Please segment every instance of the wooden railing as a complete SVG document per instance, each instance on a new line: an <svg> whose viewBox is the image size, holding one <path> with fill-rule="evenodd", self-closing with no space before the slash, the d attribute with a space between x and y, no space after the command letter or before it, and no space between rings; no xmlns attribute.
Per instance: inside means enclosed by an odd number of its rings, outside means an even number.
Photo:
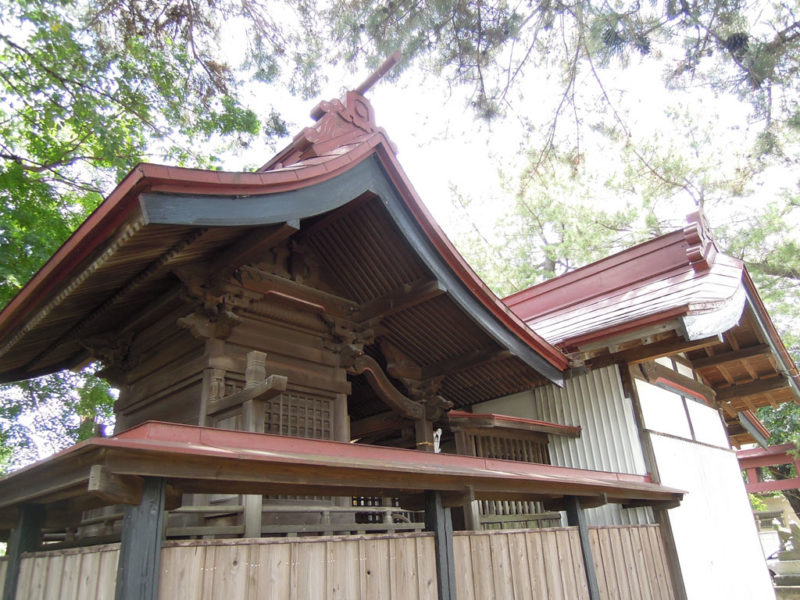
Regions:
<svg viewBox="0 0 800 600"><path fill-rule="evenodd" d="M208 600L257 597L285 600L296 598L317 598L433 600L437 597L433 536L430 532L377 535L213 540L165 541L161 554L160 599ZM454 533L456 587L459 600L559 598L574 600L589 599L579 538L576 528L552 528L531 530ZM590 528L590 533L601 598L611 600L637 598L660 600L673 598L659 525ZM119 544L24 554L21 566L17 598L23 600L34 599L113 598ZM0 561L0 579L5 572Z"/></svg>
<svg viewBox="0 0 800 600"><path fill-rule="evenodd" d="M338 506L328 502L285 504L265 504L261 535L268 536L322 535L409 532L424 530L423 514L393 506ZM166 539L200 537L236 538L244 535L243 513L244 504L210 504L206 505L187 505L168 512ZM103 511L103 513L85 517L77 527L70 530L44 530L44 542L49 549L57 549L119 542L123 515L122 511ZM274 517L277 522L270 522L270 517Z"/></svg>

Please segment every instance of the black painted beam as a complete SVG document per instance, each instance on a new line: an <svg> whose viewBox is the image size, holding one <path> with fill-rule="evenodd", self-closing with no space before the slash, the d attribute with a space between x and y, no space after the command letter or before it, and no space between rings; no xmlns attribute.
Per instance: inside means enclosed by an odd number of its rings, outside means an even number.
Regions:
<svg viewBox="0 0 800 600"><path fill-rule="evenodd" d="M161 550L164 529L163 524L165 505L165 497L166 481L161 478L145 478L141 502L137 505L125 507L116 584L115 600L157 600L159 583Z"/></svg>
<svg viewBox="0 0 800 600"><path fill-rule="evenodd" d="M35 505L22 505L17 525L12 531L7 548L7 568L3 592L2 600L14 600L16 596L22 553L34 551L39 547L41 536L41 525L44 515L42 507Z"/></svg>
<svg viewBox="0 0 800 600"><path fill-rule="evenodd" d="M425 520L426 530L434 532L434 548L436 564L438 596L439 600L456 600L455 572L453 544L453 533L451 513L450 508L443 508L441 494L437 491L425 491Z"/></svg>
<svg viewBox="0 0 800 600"><path fill-rule="evenodd" d="M600 595L596 572L590 543L589 532L584 510L578 497L572 496L567 496L565 500L567 519L568 525L577 527L578 529L587 582L589 589L590 600L600 600Z"/></svg>

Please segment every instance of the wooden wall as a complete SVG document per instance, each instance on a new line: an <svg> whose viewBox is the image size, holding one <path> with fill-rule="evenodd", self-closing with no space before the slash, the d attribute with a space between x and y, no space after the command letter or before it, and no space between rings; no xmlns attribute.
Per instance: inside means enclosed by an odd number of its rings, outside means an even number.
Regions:
<svg viewBox="0 0 800 600"><path fill-rule="evenodd" d="M268 598L275 600L333 599L362 600L435 600L437 596L433 539L430 532L386 535L175 541L164 543L159 596L164 599L201 600L222 600ZM576 600L589 599L577 528L553 528L536 530L456 532L454 542L457 593L459 600L523 599ZM590 534L602 600L673 599L659 526L591 527ZM18 595L19 600L113 598L119 544L87 548L26 554L22 562ZM0 579L5 573L0 560Z"/></svg>

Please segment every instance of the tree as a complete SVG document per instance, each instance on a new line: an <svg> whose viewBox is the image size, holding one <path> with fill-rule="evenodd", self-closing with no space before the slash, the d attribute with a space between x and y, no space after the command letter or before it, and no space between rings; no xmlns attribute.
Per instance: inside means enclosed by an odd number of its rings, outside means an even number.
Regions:
<svg viewBox="0 0 800 600"><path fill-rule="evenodd" d="M579 0L508 3L502 0L447 0L427 1L395 0L333 1L326 15L340 56L350 61L363 57L374 60L399 48L411 59L418 59L456 83L471 86L473 108L486 119L499 115L512 101L514 87L535 68L557 69L563 77L564 101L574 102L580 69L594 70L615 60L624 65L634 57L649 57L666 64L665 80L674 87L702 81L720 90L732 91L750 99L771 126L774 120L794 123L800 116L795 102L800 28L792 3L780 2L752 6L740 1L698 0L669 0L663 3L593 3Z"/></svg>
<svg viewBox="0 0 800 600"><path fill-rule="evenodd" d="M245 146L260 135L267 140L285 134L285 126L275 110L268 107L259 115L240 101L241 77L244 73L252 80L274 82L284 68L301 68L286 58L302 36L272 19L268 7L259 0L208 2L195 1L105 0L94 4L69 0L22 0L0 2L0 244L6 250L0 256L0 305L5 305L126 172L144 158L191 166L215 167L214 148L223 144ZM13 454L16 463L33 455L28 451L50 436L71 441L91 433L90 421L109 419L112 400L106 384L88 372L81 375L61 374L14 386L3 386L0 401L0 465ZM217 36L221 24L233 20L240 22L245 42L245 65L232 67L220 52ZM52 408L48 418L38 420L35 435L24 419L46 406ZM297 3L299 19L307 18L301 1Z"/></svg>

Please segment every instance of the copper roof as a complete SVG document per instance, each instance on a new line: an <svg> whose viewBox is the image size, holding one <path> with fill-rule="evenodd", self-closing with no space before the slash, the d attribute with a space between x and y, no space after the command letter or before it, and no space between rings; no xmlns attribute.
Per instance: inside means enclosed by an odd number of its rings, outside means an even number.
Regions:
<svg viewBox="0 0 800 600"><path fill-rule="evenodd" d="M456 373L443 386L472 393L462 405L546 381L559 381L568 359L534 332L487 288L461 257L431 217L407 179L384 132L375 125L372 108L362 95L349 91L345 101L324 102L313 112L318 120L258 172L239 173L186 169L147 164L138 165L0 313L0 379L7 381L29 377L80 364L91 358L84 339L115 330L121 315L138 315L155 294L165 298L175 291L174 269L210 258L257 229L295 223L301 228L297 235L325 259L329 273L336 273L336 294L346 299L347 307L364 306L390 290L411 289L437 279L444 295L395 314L386 323L385 330L404 351L417 353L422 366L446 365L476 346L483 349L512 352L505 360L474 367L491 373L479 383L492 389L478 391L468 371Z"/></svg>
<svg viewBox="0 0 800 600"><path fill-rule="evenodd" d="M683 352L705 384L714 389L725 413L728 427L734 444L751 440L738 421L738 413L784 402L800 400L798 371L780 338L743 263L718 251L701 216L691 215L687 226L507 297L504 301L543 337L581 361L636 360L636 356L657 356L656 352L638 351L645 346L662 344L664 356Z"/></svg>

